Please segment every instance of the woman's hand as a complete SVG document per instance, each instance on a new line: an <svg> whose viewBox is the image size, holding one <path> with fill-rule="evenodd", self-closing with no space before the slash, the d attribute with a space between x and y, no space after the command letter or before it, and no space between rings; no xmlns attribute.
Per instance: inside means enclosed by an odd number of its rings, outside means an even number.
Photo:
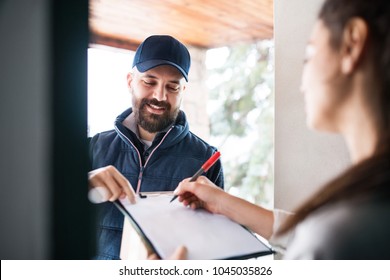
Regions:
<svg viewBox="0 0 390 280"><path fill-rule="evenodd" d="M201 176L194 182L189 182L190 179L186 179L182 181L174 192L178 197L179 201L183 202L184 205L194 209L202 207L212 213L221 214L246 227L266 238L268 238L272 235L273 225L273 212L269 210L251 203L243 199L229 194L218 187L205 177Z"/></svg>
<svg viewBox="0 0 390 280"><path fill-rule="evenodd" d="M214 184L206 177L201 176L194 182L190 182L189 178L182 181L178 186L174 192L174 194L178 196L179 201L193 209L199 208L203 208L213 213L221 213L221 208L220 208L222 197L228 194Z"/></svg>

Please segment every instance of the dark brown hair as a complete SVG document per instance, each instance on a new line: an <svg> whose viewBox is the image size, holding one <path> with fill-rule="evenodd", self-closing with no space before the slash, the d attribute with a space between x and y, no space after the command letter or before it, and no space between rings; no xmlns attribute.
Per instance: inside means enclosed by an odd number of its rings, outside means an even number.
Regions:
<svg viewBox="0 0 390 280"><path fill-rule="evenodd" d="M375 70L375 74L379 88L378 91L369 92L367 98L371 100L372 110L377 121L378 129L381 133L374 156L351 167L342 174L324 186L310 199L295 211L294 215L283 224L278 234L282 234L293 228L310 214L326 204L370 193L383 192L390 194L390 70L390 0L325 0L318 17L325 25L331 33L330 46L334 48L340 47L342 37L345 25L353 18L362 18L368 26L368 40L366 48L366 55Z"/></svg>

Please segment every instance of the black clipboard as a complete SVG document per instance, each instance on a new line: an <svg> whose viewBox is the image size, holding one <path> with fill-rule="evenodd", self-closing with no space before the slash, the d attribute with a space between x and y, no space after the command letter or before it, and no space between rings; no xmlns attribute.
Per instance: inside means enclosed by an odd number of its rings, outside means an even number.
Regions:
<svg viewBox="0 0 390 280"><path fill-rule="evenodd" d="M172 197L172 193L167 194L165 193L143 193L141 198L137 198L137 203L133 205L129 203L126 199L114 201L116 206L128 219L147 249L148 253L154 253L163 259L168 258L178 246L183 245L187 247L188 251L188 259L200 259L204 260L209 259L248 259L273 254L274 252L271 247L260 240L254 234L244 227L223 216L212 214L202 209L194 210L187 208L177 201L170 203Z"/></svg>

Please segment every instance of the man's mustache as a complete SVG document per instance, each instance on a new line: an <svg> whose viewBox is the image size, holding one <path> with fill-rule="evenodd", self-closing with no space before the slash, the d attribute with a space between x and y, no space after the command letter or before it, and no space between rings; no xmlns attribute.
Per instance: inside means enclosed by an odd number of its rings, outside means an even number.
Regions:
<svg viewBox="0 0 390 280"><path fill-rule="evenodd" d="M141 102L141 106L139 107L143 108L146 105L153 105L164 108L165 109L169 111L171 107L170 104L164 101L159 101L156 99L147 99L143 98Z"/></svg>

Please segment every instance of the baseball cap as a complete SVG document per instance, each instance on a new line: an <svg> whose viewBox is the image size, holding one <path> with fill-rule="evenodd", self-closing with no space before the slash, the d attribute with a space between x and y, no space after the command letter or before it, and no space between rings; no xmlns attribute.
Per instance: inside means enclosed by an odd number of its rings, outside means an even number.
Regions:
<svg viewBox="0 0 390 280"><path fill-rule="evenodd" d="M155 67L162 65L171 65L177 68L188 82L188 74L191 64L189 51L183 44L176 39L171 36L167 35L152 35L144 40L141 44L137 49L135 55L133 63L133 67L136 66L139 72L143 72L147 71Z"/></svg>

